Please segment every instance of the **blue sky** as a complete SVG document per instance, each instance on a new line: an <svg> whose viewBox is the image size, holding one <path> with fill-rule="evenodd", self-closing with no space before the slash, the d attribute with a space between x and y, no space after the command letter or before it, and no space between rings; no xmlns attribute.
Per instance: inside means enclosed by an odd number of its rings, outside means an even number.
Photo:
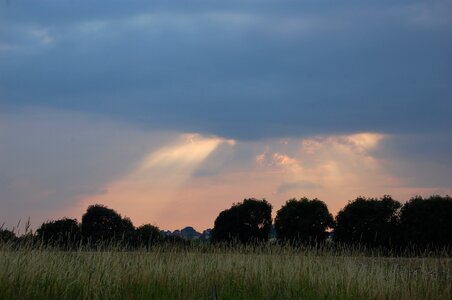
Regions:
<svg viewBox="0 0 452 300"><path fill-rule="evenodd" d="M98 194L109 195L108 188L138 172L136 168L145 157L175 147L188 140L210 150L188 162L184 182L201 189L202 183L189 180L211 180L206 190L212 189L230 172L251 172L249 179L260 177L256 157L263 154L275 160L266 164L274 167L284 156L295 159L300 168L295 175L287 171L272 190L229 194L222 189L225 198L212 204L207 191L194 193L207 216L198 226L208 226L221 208L246 196L262 196L281 204L285 197L322 196L333 208L367 191L378 196L390 192L401 197L425 193L450 193L452 186L452 59L452 1L97 1L82 3L62 0L12 1L0 3L0 217L9 220L31 215L37 222L62 214L77 214L75 207L91 201L107 201L116 197L96 198ZM392 183L378 187L362 182L343 182L349 191L334 201L332 186L328 193L320 177L309 177L305 172L321 172L319 168L344 157L345 153L374 159L379 167L372 173L379 178L393 178ZM319 143L317 156L309 161L302 145ZM151 214L149 221L167 219L162 208ZM342 166L336 175L366 171ZM167 199L174 197L147 190L140 193ZM170 200L155 200L163 205L184 205ZM227 188L242 190L236 181ZM289 187L292 194L277 194ZM349 145L351 152L338 145ZM328 154L325 147L336 150ZM189 215L182 221L190 223Z"/></svg>

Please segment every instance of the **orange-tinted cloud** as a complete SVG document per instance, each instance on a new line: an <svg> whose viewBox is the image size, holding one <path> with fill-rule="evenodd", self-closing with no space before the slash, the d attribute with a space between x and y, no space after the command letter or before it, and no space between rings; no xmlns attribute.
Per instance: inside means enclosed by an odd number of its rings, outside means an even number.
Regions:
<svg viewBox="0 0 452 300"><path fill-rule="evenodd" d="M223 139L216 137L206 137L196 134L182 134L176 142L152 152L139 162L131 172L122 178L110 183L104 187L104 193L83 199L78 205L79 215L90 204L100 203L115 209L119 212L130 217L138 224L142 223L155 222L168 226L172 225L165 222L166 217L162 213L178 192L183 185L190 177L194 170L218 147L222 144L233 146L236 141Z"/></svg>
<svg viewBox="0 0 452 300"><path fill-rule="evenodd" d="M162 147L148 155L137 164L133 171L122 178L107 185L104 194L83 199L79 204L78 213L81 214L88 204L103 203L132 218L136 225L150 222L166 229L174 229L190 225L200 230L212 226L215 218L219 212L248 197L265 198L273 204L275 213L289 198L306 196L312 198L316 197L326 202L333 214L342 208L346 203L360 195L378 197L384 194L390 194L403 201L418 193L432 193L431 189L414 189L405 188L403 178L392 176L385 168L386 162L372 154L388 136L377 133L361 133L349 135L321 136L302 139L269 140L260 142L238 142L215 137L202 136L198 134L182 135L175 143ZM198 172L207 166L210 159L215 159L215 170L207 172ZM224 161L213 155L221 149L230 158Z"/></svg>

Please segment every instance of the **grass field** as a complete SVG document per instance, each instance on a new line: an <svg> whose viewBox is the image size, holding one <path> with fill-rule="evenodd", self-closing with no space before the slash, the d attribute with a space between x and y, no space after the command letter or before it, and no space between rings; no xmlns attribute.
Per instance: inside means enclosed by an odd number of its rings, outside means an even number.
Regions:
<svg viewBox="0 0 452 300"><path fill-rule="evenodd" d="M157 248L150 251L82 251L66 252L46 249L36 250L27 249L13 250L3 246L0 251L0 299L7 299L399 299L452 299L452 259L446 256L418 258L382 257L365 255L358 251L304 250L277 247L226 249L195 247L184 250Z"/></svg>

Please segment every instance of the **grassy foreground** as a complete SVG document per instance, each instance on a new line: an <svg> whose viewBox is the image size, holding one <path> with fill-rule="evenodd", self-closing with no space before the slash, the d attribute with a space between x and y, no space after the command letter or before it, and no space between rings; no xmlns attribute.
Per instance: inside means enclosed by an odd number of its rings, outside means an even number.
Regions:
<svg viewBox="0 0 452 300"><path fill-rule="evenodd" d="M254 249L206 249L196 246L186 250L159 248L150 251L82 251L66 252L46 249L36 250L29 249L13 250L3 247L0 251L0 299L399 299L452 299L452 261L450 257L422 258L393 258L363 255L358 252L335 252L327 250L295 250L287 248L269 247Z"/></svg>

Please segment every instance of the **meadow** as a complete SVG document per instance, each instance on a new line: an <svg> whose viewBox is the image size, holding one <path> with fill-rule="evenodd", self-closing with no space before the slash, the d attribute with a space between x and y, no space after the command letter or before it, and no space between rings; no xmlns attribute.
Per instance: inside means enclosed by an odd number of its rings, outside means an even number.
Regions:
<svg viewBox="0 0 452 300"><path fill-rule="evenodd" d="M390 257L357 249L302 248L297 249L273 245L257 247L215 247L204 245L184 247L155 247L150 250L101 249L94 251L82 248L75 251L61 251L43 247L23 247L15 248L7 245L0 248L0 299L230 299L438 299L452 299L452 260L447 251L433 256Z"/></svg>

